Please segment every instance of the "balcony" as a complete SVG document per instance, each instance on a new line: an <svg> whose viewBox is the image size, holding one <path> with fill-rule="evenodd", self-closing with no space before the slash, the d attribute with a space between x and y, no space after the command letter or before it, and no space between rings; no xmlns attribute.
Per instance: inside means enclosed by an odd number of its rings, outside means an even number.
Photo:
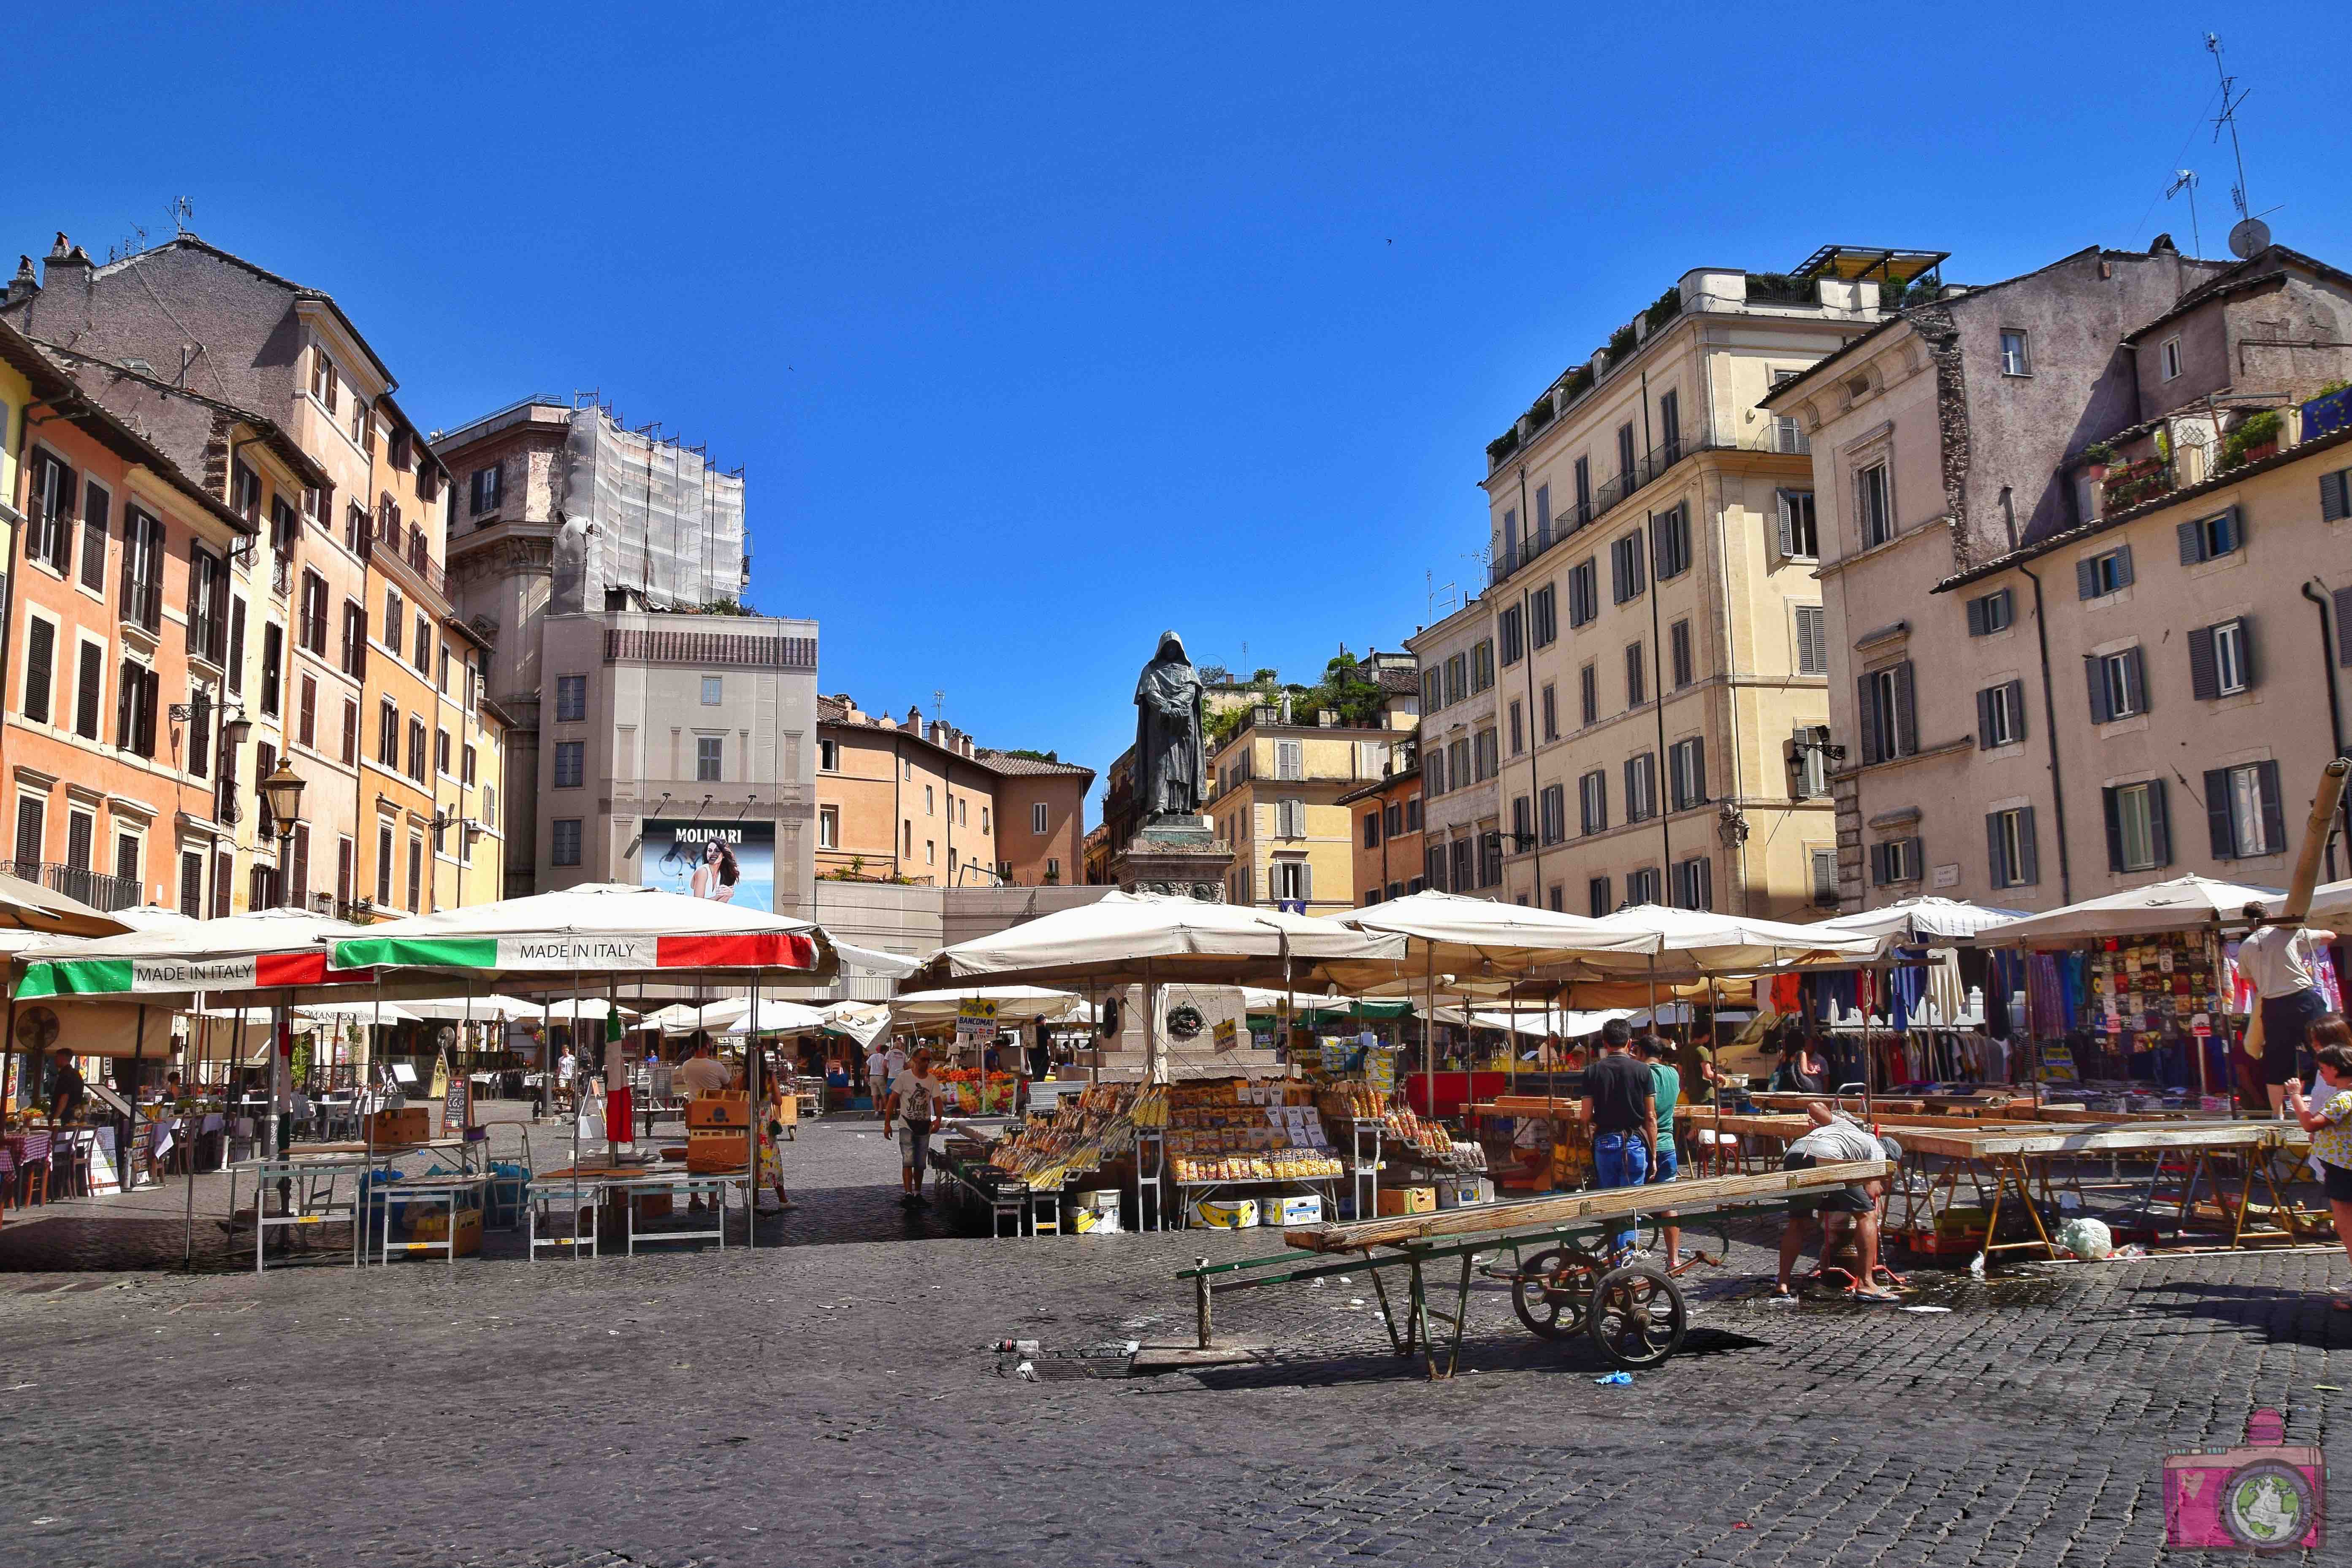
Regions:
<svg viewBox="0 0 2352 1568"><path fill-rule="evenodd" d="M2147 506L2352 425L2352 390L2341 390L2299 404L2263 408L2250 402L2222 410L2233 421L2217 432L2214 413L2203 408L2178 411L2087 447L2080 461L2087 486L2082 500L2085 521Z"/></svg>
<svg viewBox="0 0 2352 1568"><path fill-rule="evenodd" d="M70 897L106 912L139 906L143 900L140 879L109 875L61 863L15 861L0 861L0 871Z"/></svg>

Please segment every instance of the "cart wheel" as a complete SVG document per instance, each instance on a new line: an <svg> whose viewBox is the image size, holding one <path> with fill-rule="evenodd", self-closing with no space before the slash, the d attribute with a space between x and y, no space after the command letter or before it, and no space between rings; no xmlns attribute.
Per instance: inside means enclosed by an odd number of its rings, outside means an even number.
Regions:
<svg viewBox="0 0 2352 1568"><path fill-rule="evenodd" d="M1547 1338L1570 1337L1583 1328L1594 1286L1603 1271L1600 1260L1579 1247L1558 1247L1538 1254L1519 1271L1513 1283L1513 1307L1517 1316L1533 1332Z"/></svg>
<svg viewBox="0 0 2352 1568"><path fill-rule="evenodd" d="M1686 1309L1680 1289L1658 1268L1637 1264L1613 1269L1601 1278L1593 1294L1585 1327L1594 1343L1609 1360L1621 1368L1638 1369L1660 1365L1678 1349L1686 1329Z"/></svg>

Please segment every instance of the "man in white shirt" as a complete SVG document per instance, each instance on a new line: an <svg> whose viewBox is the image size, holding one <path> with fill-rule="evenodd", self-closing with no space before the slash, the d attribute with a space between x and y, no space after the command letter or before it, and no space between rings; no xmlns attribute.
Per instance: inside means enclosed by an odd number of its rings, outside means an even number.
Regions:
<svg viewBox="0 0 2352 1568"><path fill-rule="evenodd" d="M906 1068L894 1079L882 1109L882 1129L887 1140L894 1116L900 1121L903 1202L918 1205L925 1204L920 1189L923 1171L929 1153L929 1141L944 1100L944 1088L932 1073L929 1048L918 1048Z"/></svg>
<svg viewBox="0 0 2352 1568"><path fill-rule="evenodd" d="M1852 1300L1876 1304L1894 1303L1900 1298L1876 1285L1879 1227L1878 1201L1885 1187L1883 1179L1793 1195L1780 1241L1776 1298L1794 1300L1790 1279L1794 1265L1811 1232L1822 1227L1815 1212L1852 1215L1861 1263L1859 1281L1850 1294ZM1850 1162L1885 1160L1895 1157L1887 1145L1847 1114L1832 1110L1826 1101L1815 1100L1806 1106L1813 1128L1789 1145L1782 1169L1800 1170ZM1831 1244L1825 1230L1822 1244L1825 1257Z"/></svg>
<svg viewBox="0 0 2352 1568"><path fill-rule="evenodd" d="M2258 925L2240 944L2238 969L2255 992L2261 1026L2258 1035L2244 1041L2245 1053L2265 1089L2271 1110L2275 1113L2283 1103L2286 1080L2299 1077L2309 1082L2313 1073L2308 1064L2310 1026L2330 1010L2315 980L2318 949L2337 940L2334 931L2269 921L2263 903L2250 901L2241 912Z"/></svg>
<svg viewBox="0 0 2352 1568"><path fill-rule="evenodd" d="M898 1037L894 1037L885 1055L885 1084L894 1084L908 1065L909 1058Z"/></svg>
<svg viewBox="0 0 2352 1568"><path fill-rule="evenodd" d="M711 1044L707 1036L698 1036L694 1056L676 1068L673 1075L674 1082L691 1096L722 1091L730 1087L732 1079L730 1070L715 1058Z"/></svg>
<svg viewBox="0 0 2352 1568"><path fill-rule="evenodd" d="M877 1107L887 1096L890 1080L887 1057L883 1048L877 1044L871 1048L865 1060L865 1071L868 1095Z"/></svg>

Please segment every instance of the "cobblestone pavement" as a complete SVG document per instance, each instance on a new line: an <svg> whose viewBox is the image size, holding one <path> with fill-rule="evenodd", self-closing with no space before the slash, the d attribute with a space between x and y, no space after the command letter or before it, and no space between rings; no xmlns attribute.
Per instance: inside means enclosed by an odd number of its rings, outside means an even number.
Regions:
<svg viewBox="0 0 2352 1568"><path fill-rule="evenodd" d="M2335 1448L2343 1525L2328 1552L2287 1562L2340 1562L2352 1520L2352 1444L2333 1441L2352 1391L2352 1317L2329 1313L2319 1291L2345 1278L2341 1255L2210 1256L2036 1270L1990 1282L1918 1272L1936 1315L1830 1304L1767 1307L1768 1233L1738 1233L1730 1268L1704 1280L1685 1352L1627 1387L1601 1386L1593 1352L1527 1335L1499 1289L1476 1292L1461 1377L1434 1385L1391 1354L1363 1277L1222 1299L1220 1332L1264 1350L1249 1366L1138 1378L1104 1345L1190 1337L1192 1295L1172 1275L1192 1258L1272 1251L1271 1232L985 1241L897 1205L893 1153L871 1122L817 1123L786 1149L798 1212L761 1223L761 1249L530 1264L500 1236L482 1259L352 1270L329 1259L269 1274L176 1272L180 1189L10 1215L1 1238L0 1414L19 1445L18 1479L0 1514L0 1559L33 1563L596 1564L1262 1563L2137 1564L2163 1561L2160 1464L2168 1447L2234 1444L2256 1405L2284 1409L2290 1439ZM986 1347L1007 1336L1043 1342L1032 1382ZM126 1257L151 1266L122 1272L25 1272ZM219 1270L221 1193L202 1220Z"/></svg>

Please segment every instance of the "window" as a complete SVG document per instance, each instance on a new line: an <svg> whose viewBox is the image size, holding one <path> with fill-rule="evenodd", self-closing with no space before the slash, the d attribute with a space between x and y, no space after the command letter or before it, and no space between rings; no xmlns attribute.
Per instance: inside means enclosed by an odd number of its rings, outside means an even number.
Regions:
<svg viewBox="0 0 2352 1568"><path fill-rule="evenodd" d="M1457 653L1449 657L1444 663L1445 700L1448 706L1462 700L1466 694L1465 668L1466 665L1465 656Z"/></svg>
<svg viewBox="0 0 2352 1568"><path fill-rule="evenodd" d="M1660 900L1660 874L1656 868L1644 868L1628 872L1626 878L1626 898L1628 902L1636 905L1659 903Z"/></svg>
<svg viewBox="0 0 2352 1568"><path fill-rule="evenodd" d="M337 370L324 351L314 347L312 353L310 393L331 414L338 409L340 386Z"/></svg>
<svg viewBox="0 0 2352 1568"><path fill-rule="evenodd" d="M1797 605L1792 607L1797 673L1801 675L1827 675L1827 665L1825 609L1820 605Z"/></svg>
<svg viewBox="0 0 2352 1568"><path fill-rule="evenodd" d="M2142 783L2105 788L2102 790L2110 871L2137 872L2168 865L2171 861L2165 784L2161 778Z"/></svg>
<svg viewBox="0 0 2352 1568"><path fill-rule="evenodd" d="M184 851L180 856L180 912L192 919L202 918L204 911L204 858L199 851Z"/></svg>
<svg viewBox="0 0 2352 1568"><path fill-rule="evenodd" d="M1556 741L1559 734L1557 711L1556 689L1552 684L1548 684L1541 689L1540 696L1543 741L1548 742Z"/></svg>
<svg viewBox="0 0 2352 1568"><path fill-rule="evenodd" d="M427 616L420 614L415 619L414 627L412 664L422 674L429 674L433 668L433 641L431 623Z"/></svg>
<svg viewBox="0 0 2352 1568"><path fill-rule="evenodd" d="M343 608L340 667L346 675L363 679L366 674L368 657L368 615L363 606L347 600Z"/></svg>
<svg viewBox="0 0 2352 1568"><path fill-rule="evenodd" d="M1379 847L1381 840L1381 815L1376 808L1362 818L1362 847L1368 849Z"/></svg>
<svg viewBox="0 0 2352 1568"><path fill-rule="evenodd" d="M1530 635L1532 646L1538 649L1549 646L1558 637L1556 586L1548 584L1530 596ZM1580 624L1574 619L1575 574L1573 571L1570 574L1571 614L1571 625Z"/></svg>
<svg viewBox="0 0 2352 1568"><path fill-rule="evenodd" d="M104 648L100 644L84 641L80 644L76 700L75 732L83 738L95 741L99 738L100 715L102 710ZM204 772L192 756L192 769L201 777Z"/></svg>
<svg viewBox="0 0 2352 1568"><path fill-rule="evenodd" d="M557 680L556 720L561 722L584 721L587 715L587 678L583 675L561 675Z"/></svg>
<svg viewBox="0 0 2352 1568"><path fill-rule="evenodd" d="M1597 558L1589 557L1570 569L1567 576L1569 595L1569 618L1571 628L1590 624L1598 616L1597 573Z"/></svg>
<svg viewBox="0 0 2352 1568"><path fill-rule="evenodd" d="M982 815L982 832L986 835L992 831L991 823L991 810L987 805L983 805Z"/></svg>
<svg viewBox="0 0 2352 1568"><path fill-rule="evenodd" d="M421 879L425 858L425 844L422 837L411 835L408 847L409 854L406 882L406 908L410 913L417 912L420 907Z"/></svg>
<svg viewBox="0 0 2352 1568"><path fill-rule="evenodd" d="M2128 586L2134 582L2131 551L2127 544L2077 561L2078 598L2085 600L2105 596Z"/></svg>
<svg viewBox="0 0 2352 1568"><path fill-rule="evenodd" d="M1653 552L1657 580L1664 582L1677 577L1689 568L1691 562L1688 503L1679 503L1653 519L1654 545Z"/></svg>
<svg viewBox="0 0 2352 1568"><path fill-rule="evenodd" d="M1680 454L1679 401L1677 391L1671 390L1662 393L1658 400L1659 429L1659 458L1670 464Z"/></svg>
<svg viewBox="0 0 2352 1568"><path fill-rule="evenodd" d="M1498 618L1498 627L1501 648L1501 664L1507 668L1517 663L1524 652L1524 628L1520 607L1514 605L1502 611Z"/></svg>
<svg viewBox="0 0 2352 1568"><path fill-rule="evenodd" d="M1839 901L1839 879L1836 852L1833 848L1813 847L1809 852L1812 903L1823 907L1835 907Z"/></svg>
<svg viewBox="0 0 2352 1568"><path fill-rule="evenodd" d="M1491 888L1500 883L1502 871L1502 841L1499 832L1489 830L1479 835L1477 845L1478 884L1481 889Z"/></svg>
<svg viewBox="0 0 2352 1568"><path fill-rule="evenodd" d="M385 768L397 768L399 760L399 713L396 704L387 700L380 703L379 742L376 761Z"/></svg>
<svg viewBox="0 0 2352 1568"><path fill-rule="evenodd" d="M48 722L53 688L56 627L52 622L37 617L28 618L26 668L20 710L30 722Z"/></svg>
<svg viewBox="0 0 2352 1568"><path fill-rule="evenodd" d="M2014 621L2014 590L2004 588L1992 594L1967 601L1968 627L1970 636L1984 636L2008 629Z"/></svg>
<svg viewBox="0 0 2352 1568"><path fill-rule="evenodd" d="M340 759L344 766L357 766L361 729L361 709L357 700L346 700L343 704L342 724L341 737Z"/></svg>
<svg viewBox="0 0 2352 1568"><path fill-rule="evenodd" d="M839 807L835 805L825 805L819 808L817 838L819 847L831 849L839 847Z"/></svg>
<svg viewBox="0 0 2352 1568"><path fill-rule="evenodd" d="M1297 781L1304 779L1303 756L1303 742L1279 739L1276 743L1276 778L1285 781Z"/></svg>
<svg viewBox="0 0 2352 1568"><path fill-rule="evenodd" d="M2181 373L2182 366L2180 341L2177 336L2167 340L2161 344L2159 354L2161 379L2167 381L2178 378Z"/></svg>
<svg viewBox="0 0 2352 1568"><path fill-rule="evenodd" d="M1646 752L1627 759L1624 764L1625 788L1625 820L1629 823L1643 821L1658 815L1654 753Z"/></svg>
<svg viewBox="0 0 2352 1568"><path fill-rule="evenodd" d="M497 465L474 471L470 477L470 512L476 516L497 511L500 507L502 496L502 468Z"/></svg>
<svg viewBox="0 0 2352 1568"><path fill-rule="evenodd" d="M1563 842L1566 837L1565 817L1565 791L1562 785L1554 784L1542 787L1538 796L1539 837L1544 845L1552 845Z"/></svg>
<svg viewBox="0 0 2352 1568"><path fill-rule="evenodd" d="M1384 835L1391 839L1402 835L1404 831L1403 818L1404 815L1402 803L1390 802L1385 809Z"/></svg>
<svg viewBox="0 0 2352 1568"><path fill-rule="evenodd" d="M336 897L339 912L347 910L353 899L355 876L355 843L350 837L339 837L337 846L337 868Z"/></svg>
<svg viewBox="0 0 2352 1568"><path fill-rule="evenodd" d="M1511 754L1515 756L1522 754L1525 749L1523 705L1516 699L1508 704L1507 721Z"/></svg>
<svg viewBox="0 0 2352 1568"><path fill-rule="evenodd" d="M2189 631L2188 640L2193 694L2200 700L2210 700L2247 691L2255 684L2254 653L2251 617L2242 617Z"/></svg>
<svg viewBox="0 0 2352 1568"><path fill-rule="evenodd" d="M2004 329L2000 331L2000 354L2001 373L2008 376L2026 376L2032 374L2027 333L2022 330Z"/></svg>
<svg viewBox="0 0 2352 1568"><path fill-rule="evenodd" d="M1437 667L1433 666L1422 671L1422 712L1425 714L1433 713L1443 707L1442 674Z"/></svg>
<svg viewBox="0 0 2352 1568"><path fill-rule="evenodd" d="M1589 457L1580 457L1574 461L1573 468L1576 511L1570 531L1588 523L1592 518L1592 489Z"/></svg>
<svg viewBox="0 0 2352 1568"><path fill-rule="evenodd" d="M1678 689L1690 686L1695 679L1693 662L1690 623L1686 618L1675 620L1669 628L1669 639L1672 671L1675 687Z"/></svg>
<svg viewBox="0 0 2352 1568"><path fill-rule="evenodd" d="M1827 746L1831 743L1828 726L1799 724L1794 727L1791 744L1793 796L1800 799L1822 798L1829 794Z"/></svg>
<svg viewBox="0 0 2352 1568"><path fill-rule="evenodd" d="M164 533L162 522L136 507L125 507L121 608L122 617L152 632L159 631L162 624L162 595L163 577Z"/></svg>
<svg viewBox="0 0 2352 1568"><path fill-rule="evenodd" d="M1617 447L1620 494L1628 493L1633 489L1636 460L1636 447L1634 426L1630 421L1620 426L1617 434Z"/></svg>
<svg viewBox="0 0 2352 1568"><path fill-rule="evenodd" d="M80 554L80 583L84 587L100 594L104 593L108 535L110 523L110 497L108 490L93 481L84 481L82 500L82 547Z"/></svg>
<svg viewBox="0 0 2352 1568"><path fill-rule="evenodd" d="M2287 847L2283 801L2276 762L2264 762L2205 771L2203 783L2212 856L2219 860L2283 854Z"/></svg>
<svg viewBox="0 0 2352 1568"><path fill-rule="evenodd" d="M1867 764L1916 754L1917 749L1912 662L1908 660L1864 674L1859 680L1859 708L1863 734L1863 762Z"/></svg>
<svg viewBox="0 0 2352 1568"><path fill-rule="evenodd" d="M1588 879L1588 910L1591 917L1596 919L1604 918L1613 911L1614 905L1612 901L1612 879L1604 875Z"/></svg>
<svg viewBox="0 0 2352 1568"><path fill-rule="evenodd" d="M1312 900L1311 882L1311 866L1302 860L1279 860L1270 867L1270 896L1278 900L1304 901Z"/></svg>
<svg viewBox="0 0 2352 1568"><path fill-rule="evenodd" d="M62 575L68 571L73 502L76 491L76 477L72 469L47 452L37 453L31 463L29 525L26 536L26 559L42 562Z"/></svg>
<svg viewBox="0 0 2352 1568"><path fill-rule="evenodd" d="M1779 493L1779 524L1778 540L1780 553L1785 558L1796 560L1817 559L1820 552L1814 491L1781 489Z"/></svg>
<svg viewBox="0 0 2352 1568"><path fill-rule="evenodd" d="M307 905L309 899L310 847L310 828L308 825L297 823L290 842L291 865L288 878L297 908Z"/></svg>
<svg viewBox="0 0 2352 1568"><path fill-rule="evenodd" d="M207 691L200 689L191 692L186 744L186 768L192 776L201 778L208 776L212 752L211 731L212 699ZM95 663L88 658L86 649L84 664L85 675L95 676ZM89 702L91 722L90 732L95 734L95 700ZM91 693L95 697L94 681Z"/></svg>
<svg viewBox="0 0 2352 1568"><path fill-rule="evenodd" d="M2240 508L2231 507L2218 513L2178 524L2177 532L2181 563L2187 566L2236 552L2244 541Z"/></svg>
<svg viewBox="0 0 2352 1568"><path fill-rule="evenodd" d="M723 704L723 677L707 675L700 678L700 703L706 707L718 707Z"/></svg>
<svg viewBox="0 0 2352 1568"><path fill-rule="evenodd" d="M1421 832L1423 826L1423 799L1419 795L1408 798L1405 806L1405 816L1404 830L1409 833Z"/></svg>
<svg viewBox="0 0 2352 1568"><path fill-rule="evenodd" d="M1645 674L1644 647L1639 642L1627 645L1624 650L1626 700L1629 709L1641 706L1647 699Z"/></svg>
<svg viewBox="0 0 2352 1568"><path fill-rule="evenodd" d="M45 857L45 802L37 796L19 795L15 849L18 874L26 875L28 880L38 872L27 874L25 868L37 867Z"/></svg>
<svg viewBox="0 0 2352 1568"><path fill-rule="evenodd" d="M1597 665L1590 663L1580 667L1579 674L1580 689L1580 724L1589 726L1598 721Z"/></svg>
<svg viewBox="0 0 2352 1568"><path fill-rule="evenodd" d="M297 738L299 744L315 750L317 743L317 685L314 678L307 674L300 679L299 692Z"/></svg>
<svg viewBox="0 0 2352 1568"><path fill-rule="evenodd" d="M1916 837L1876 842L1870 847L1874 881L1880 886L1921 880L1923 858L1921 840Z"/></svg>
<svg viewBox="0 0 2352 1568"><path fill-rule="evenodd" d="M552 864L561 867L578 867L581 863L582 819L555 819L552 824Z"/></svg>
<svg viewBox="0 0 2352 1568"><path fill-rule="evenodd" d="M936 864L937 855L937 840L926 839L925 844L925 865Z"/></svg>
<svg viewBox="0 0 2352 1568"><path fill-rule="evenodd" d="M2145 681L2142 650L2136 646L2120 652L2086 658L2092 716L2094 723L2104 723L2147 712L2148 705Z"/></svg>
<svg viewBox="0 0 2352 1568"><path fill-rule="evenodd" d="M117 747L152 760L155 754L157 723L160 708L160 680L158 675L137 660L124 660L119 675Z"/></svg>
<svg viewBox="0 0 2352 1568"><path fill-rule="evenodd" d="M260 710L267 716L279 713L283 659L283 632L281 626L272 624L263 627L261 672L258 700Z"/></svg>
<svg viewBox="0 0 2352 1568"><path fill-rule="evenodd" d="M1517 568L1519 559L1518 519L1516 510L1506 510L1503 521L1503 546L1501 553L1500 574L1507 574Z"/></svg>
<svg viewBox="0 0 2352 1568"><path fill-rule="evenodd" d="M1457 739L1447 747L1447 771L1453 789L1461 789L1473 782L1472 764L1469 742L1465 739Z"/></svg>
<svg viewBox="0 0 2352 1568"><path fill-rule="evenodd" d="M426 729L421 719L412 717L408 721L407 733L407 773L411 778L420 783L426 779Z"/></svg>
<svg viewBox="0 0 2352 1568"><path fill-rule="evenodd" d="M838 772L840 767L840 755L839 742L828 739L819 739L819 770L824 772Z"/></svg>
<svg viewBox="0 0 2352 1568"><path fill-rule="evenodd" d="M451 776L452 746L450 731L444 727L436 731L436 772L442 776Z"/></svg>
<svg viewBox="0 0 2352 1568"><path fill-rule="evenodd" d="M1675 902L1678 907L1694 910L1712 910L1711 858L1699 856L1678 862L1674 868Z"/></svg>
<svg viewBox="0 0 2352 1568"><path fill-rule="evenodd" d="M1642 533L1635 531L1622 536L1612 542L1610 548L1612 571L1612 595L1614 603L1623 604L1640 595L1646 587L1646 570Z"/></svg>
<svg viewBox="0 0 2352 1568"><path fill-rule="evenodd" d="M723 738L715 736L697 736L697 782L719 782L722 780ZM927 809L930 787L926 785Z"/></svg>
<svg viewBox="0 0 2352 1568"><path fill-rule="evenodd" d="M1706 803L1709 800L1705 766L1705 745L1703 737L1692 737L1673 744L1668 751L1668 773L1670 795L1675 810L1685 810Z"/></svg>
<svg viewBox="0 0 2352 1568"><path fill-rule="evenodd" d="M1606 771L1596 769L1580 775L1579 783L1580 832L1587 836L1604 831L1609 827Z"/></svg>
<svg viewBox="0 0 2352 1568"><path fill-rule="evenodd" d="M1976 694L1980 750L2016 743L2025 740L2026 729L2023 681L2013 680L2005 684L1981 689Z"/></svg>
<svg viewBox="0 0 2352 1568"><path fill-rule="evenodd" d="M1426 793L1433 797L1447 793L1445 750L1441 744L1432 744L1429 748L1424 765Z"/></svg>
<svg viewBox="0 0 2352 1568"><path fill-rule="evenodd" d="M2038 884L2038 859L2032 806L2023 806L1994 812L1987 816L1990 881L1994 888L2003 889Z"/></svg>
<svg viewBox="0 0 2352 1568"><path fill-rule="evenodd" d="M1495 650L1492 639L1482 639L1470 649L1470 691L1474 694L1491 689L1495 683Z"/></svg>
<svg viewBox="0 0 2352 1568"><path fill-rule="evenodd" d="M327 585L322 576L307 569L302 575L297 639L301 647L323 658L326 648L327 625Z"/></svg>
<svg viewBox="0 0 2352 1568"><path fill-rule="evenodd" d="M1552 538L1552 510L1549 483L1538 485L1535 493L1536 518L1535 550L1540 551L1548 547Z"/></svg>
<svg viewBox="0 0 2352 1568"><path fill-rule="evenodd" d="M461 775L460 782L464 786L470 787L477 783L477 754L475 746L467 745L462 748Z"/></svg>
<svg viewBox="0 0 2352 1568"><path fill-rule="evenodd" d="M1535 837L1534 805L1529 795L1521 795L1514 796L1511 803L1512 837L1512 848L1514 852L1523 852L1533 845Z"/></svg>
<svg viewBox="0 0 2352 1568"><path fill-rule="evenodd" d="M136 835L125 832L117 834L114 873L119 879L133 885L133 891L142 879L141 865L142 839Z"/></svg>
<svg viewBox="0 0 2352 1568"><path fill-rule="evenodd" d="M1499 772L1499 751L1497 731L1490 727L1477 731L1473 736L1473 764L1475 779L1481 782L1495 777Z"/></svg>
<svg viewBox="0 0 2352 1568"><path fill-rule="evenodd" d="M1886 542L1894 537L1895 532L1887 465L1882 461L1861 469L1857 476L1857 510L1863 546L1866 549Z"/></svg>
<svg viewBox="0 0 2352 1568"><path fill-rule="evenodd" d="M388 647L397 653L405 606L404 599L398 590L387 587L384 597L384 629L383 634Z"/></svg>
<svg viewBox="0 0 2352 1568"><path fill-rule="evenodd" d="M481 795L480 821L485 829L494 831L499 828L497 792L495 788L487 784L482 787Z"/></svg>

